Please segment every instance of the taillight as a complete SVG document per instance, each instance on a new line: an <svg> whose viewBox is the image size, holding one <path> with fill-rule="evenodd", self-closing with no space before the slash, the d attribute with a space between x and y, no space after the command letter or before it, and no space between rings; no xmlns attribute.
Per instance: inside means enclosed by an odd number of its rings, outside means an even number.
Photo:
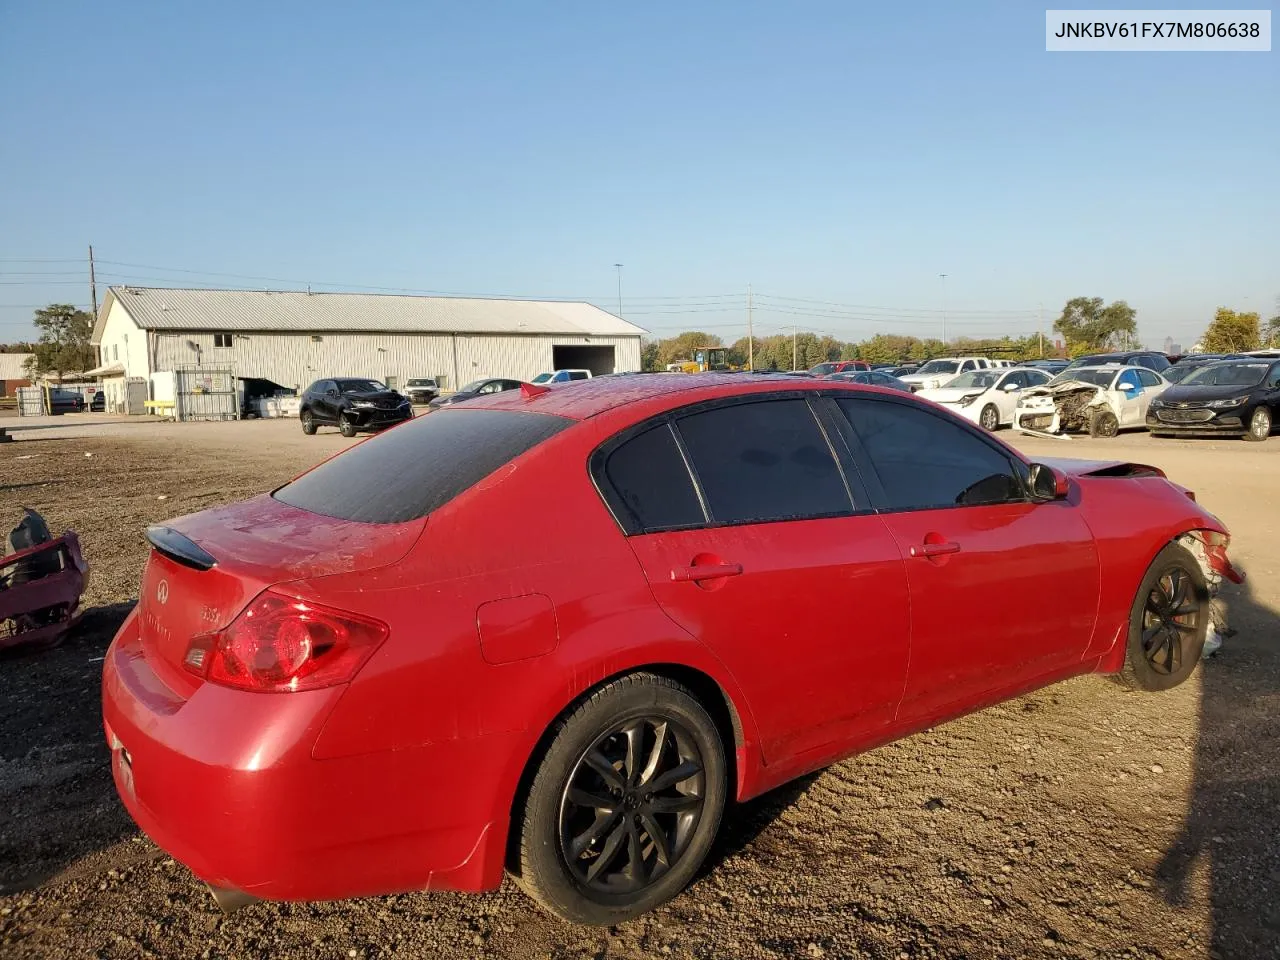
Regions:
<svg viewBox="0 0 1280 960"><path fill-rule="evenodd" d="M224 630L193 639L184 658L185 669L213 683L259 692L288 692L321 688L349 681L388 636L388 626L378 621L267 591L261 595Z"/></svg>

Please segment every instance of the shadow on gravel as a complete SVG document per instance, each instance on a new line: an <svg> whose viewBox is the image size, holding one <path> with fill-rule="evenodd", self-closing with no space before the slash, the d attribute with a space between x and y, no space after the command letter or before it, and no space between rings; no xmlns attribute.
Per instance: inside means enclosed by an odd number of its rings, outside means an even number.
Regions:
<svg viewBox="0 0 1280 960"><path fill-rule="evenodd" d="M1181 834L1162 861L1156 876L1163 895L1172 904L1187 904L1192 873L1203 858L1210 877L1213 958L1280 956L1280 713L1276 709L1280 680L1280 618L1255 599L1249 582L1225 595L1230 625L1239 633L1225 641L1222 651L1202 665L1202 701L1191 798Z"/></svg>
<svg viewBox="0 0 1280 960"><path fill-rule="evenodd" d="M88 608L81 621L60 646L42 650L9 649L0 659L0 810L8 811L0 820L0 895L33 889L75 861L135 832L135 827L116 797L102 731L100 698L101 658L133 603Z"/></svg>
<svg viewBox="0 0 1280 960"><path fill-rule="evenodd" d="M699 878L704 877L715 870L727 859L748 848L764 830L782 815L784 811L806 793L811 785L825 773L825 768L783 785L761 796L740 804L733 804L726 809L720 830L709 854L698 874Z"/></svg>

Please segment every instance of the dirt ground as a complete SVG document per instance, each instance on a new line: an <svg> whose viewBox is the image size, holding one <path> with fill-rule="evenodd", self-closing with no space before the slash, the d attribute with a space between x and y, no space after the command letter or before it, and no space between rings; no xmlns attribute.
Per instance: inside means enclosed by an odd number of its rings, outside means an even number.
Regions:
<svg viewBox="0 0 1280 960"><path fill-rule="evenodd" d="M1280 957L1280 496L1280 436L1265 444L1152 440L1143 433L1105 441L1017 440L1031 454L1130 459L1159 464L1234 530L1232 557L1251 574L1248 585L1229 593L1230 617L1239 634L1185 686L1164 695L1125 694L1101 677L1072 680L856 758L732 811L710 867L687 893L646 918L609 930L574 929L542 914L511 885L487 896L417 894L329 904L256 905L225 919L192 876L139 834L115 797L99 717L100 658L134 599L144 554L143 525L263 491L349 443L333 432L305 439L293 422L175 424L69 416L16 432L17 442L0 446L0 519L32 505L56 527L78 530L92 568L85 622L60 649L0 657L0 931L0 956L19 957L552 957L876 957Z"/></svg>

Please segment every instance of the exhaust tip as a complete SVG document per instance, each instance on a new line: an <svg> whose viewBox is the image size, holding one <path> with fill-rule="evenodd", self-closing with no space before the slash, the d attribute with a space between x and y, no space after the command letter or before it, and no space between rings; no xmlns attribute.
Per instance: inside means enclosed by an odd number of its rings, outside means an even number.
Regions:
<svg viewBox="0 0 1280 960"><path fill-rule="evenodd" d="M246 906L259 902L259 898L253 896L242 891L208 885L209 890L218 906L225 915L230 915Z"/></svg>

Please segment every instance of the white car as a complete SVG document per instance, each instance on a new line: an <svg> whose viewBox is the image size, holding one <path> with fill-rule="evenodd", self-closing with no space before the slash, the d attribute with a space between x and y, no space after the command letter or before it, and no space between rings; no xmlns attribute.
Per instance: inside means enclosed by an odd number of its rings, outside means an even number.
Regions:
<svg viewBox="0 0 1280 960"><path fill-rule="evenodd" d="M588 379L592 377L591 371L583 369L563 369L544 372L536 376L531 382L535 384L546 384L567 382Z"/></svg>
<svg viewBox="0 0 1280 960"><path fill-rule="evenodd" d="M928 361L913 373L899 378L915 391L940 387L957 375L972 371L990 368L990 362L987 358L970 357L966 358L940 358Z"/></svg>
<svg viewBox="0 0 1280 960"><path fill-rule="evenodd" d="M1049 382L1050 376L1043 371L1030 368L1011 368L970 371L954 378L941 387L916 391L918 396L940 404L991 431L1012 423L1014 412L1020 392L1027 388L1041 386Z"/></svg>
<svg viewBox="0 0 1280 960"><path fill-rule="evenodd" d="M1014 414L1013 428L1023 432L1065 439L1070 431L1085 431L1095 437L1114 437L1121 429L1145 427L1146 414L1151 401L1172 385L1164 377L1145 367L1111 364L1064 371L1044 386L1021 391Z"/></svg>

